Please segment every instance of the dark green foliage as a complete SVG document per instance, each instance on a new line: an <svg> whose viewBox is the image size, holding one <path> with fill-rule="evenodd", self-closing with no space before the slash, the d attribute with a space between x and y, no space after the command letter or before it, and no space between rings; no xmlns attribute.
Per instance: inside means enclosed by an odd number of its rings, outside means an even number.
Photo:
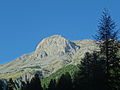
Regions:
<svg viewBox="0 0 120 90"><path fill-rule="evenodd" d="M38 74L35 74L35 77L31 80L30 85L31 86L30 90L42 90L40 78L39 78Z"/></svg>
<svg viewBox="0 0 120 90"><path fill-rule="evenodd" d="M35 74L35 77L31 80L30 85L30 90L42 90L40 78L39 78L38 74Z"/></svg>
<svg viewBox="0 0 120 90"><path fill-rule="evenodd" d="M72 87L73 83L72 85L72 80L70 75L67 71L67 73L63 74L58 81L57 86L57 90L73 90Z"/></svg>
<svg viewBox="0 0 120 90"><path fill-rule="evenodd" d="M54 73L45 78L44 78L41 80L43 88L44 86L44 84L47 88L49 84L51 80L52 79L56 79L56 80L62 76L60 75L67 73L65 72L69 72L72 78L74 74L74 72L75 72L79 70L79 68L75 65L68 65L60 69Z"/></svg>
<svg viewBox="0 0 120 90"><path fill-rule="evenodd" d="M114 39L115 41L118 37L118 30L116 30L116 25L114 21L112 19L110 15L108 10L104 9L102 16L99 21L98 30L98 32L95 38L99 41L101 41L102 39L102 41L110 39Z"/></svg>
<svg viewBox="0 0 120 90"><path fill-rule="evenodd" d="M77 90L81 89L82 90L103 90L102 87L103 89L105 82L104 84L105 80L105 73L104 68L105 64L104 60L101 60L100 56L99 58L99 53L95 52L91 54L87 53L86 54L84 58L83 60L82 58L81 64L79 66L80 71L78 73L77 71L74 77L74 89Z"/></svg>
<svg viewBox="0 0 120 90"><path fill-rule="evenodd" d="M31 89L30 83L31 82L27 81L26 85L22 87L22 90L31 90L30 87Z"/></svg>
<svg viewBox="0 0 120 90"><path fill-rule="evenodd" d="M50 84L49 82L48 89L46 90L56 90L56 80L55 79L51 79Z"/></svg>
<svg viewBox="0 0 120 90"><path fill-rule="evenodd" d="M12 79L11 77L8 82L8 86L7 90L14 90L15 86L15 84Z"/></svg>
<svg viewBox="0 0 120 90"><path fill-rule="evenodd" d="M46 85L44 83L43 90L47 90Z"/></svg>
<svg viewBox="0 0 120 90"><path fill-rule="evenodd" d="M0 90L3 90L1 83L0 85Z"/></svg>
<svg viewBox="0 0 120 90"><path fill-rule="evenodd" d="M106 87L110 90L110 89L112 90L116 90L120 89L120 87L117 85L120 85L120 58L117 57L117 54L119 49L119 45L118 45L119 43L117 39L118 37L118 31L116 29L116 25L114 21L112 20L110 15L107 10L104 10L102 17L101 17L98 29L97 40L100 41L100 45L101 53L102 54L105 56L106 66L106 85L107 85Z"/></svg>
<svg viewBox="0 0 120 90"><path fill-rule="evenodd" d="M21 90L25 90L29 87L29 83L28 80L26 84L24 81L21 81Z"/></svg>
<svg viewBox="0 0 120 90"><path fill-rule="evenodd" d="M22 83L22 85L21 89L24 90L43 90L43 87L42 89L40 78L38 74L35 74L35 75L32 79L30 83L27 81L26 85L23 81Z"/></svg>
<svg viewBox="0 0 120 90"><path fill-rule="evenodd" d="M3 83L0 79L0 90L3 90Z"/></svg>

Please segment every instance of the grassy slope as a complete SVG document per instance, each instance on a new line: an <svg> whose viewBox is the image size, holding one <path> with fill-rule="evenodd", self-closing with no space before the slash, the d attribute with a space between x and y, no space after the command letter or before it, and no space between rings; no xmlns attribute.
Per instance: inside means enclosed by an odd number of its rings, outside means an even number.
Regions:
<svg viewBox="0 0 120 90"><path fill-rule="evenodd" d="M1 78L5 79L14 78L12 79L17 78L25 74L26 73L20 72L13 72L13 73L1 74L0 75L0 80Z"/></svg>
<svg viewBox="0 0 120 90"><path fill-rule="evenodd" d="M68 72L72 75L70 76L73 76L74 72L78 70L78 67L74 65L68 65L60 69L56 72L45 78L41 80L42 86L44 86L42 85L48 86L49 83L51 79L56 79L56 80L63 74L67 72Z"/></svg>

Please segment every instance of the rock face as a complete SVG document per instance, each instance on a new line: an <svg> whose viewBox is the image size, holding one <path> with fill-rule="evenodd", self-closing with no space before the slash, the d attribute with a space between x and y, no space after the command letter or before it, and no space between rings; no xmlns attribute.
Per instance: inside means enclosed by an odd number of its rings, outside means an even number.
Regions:
<svg viewBox="0 0 120 90"><path fill-rule="evenodd" d="M43 58L47 56L53 56L53 55L57 56L61 56L66 54L71 55L72 55L79 49L79 45L78 47L75 43L69 41L63 37L57 35L50 37L42 40L42 41L37 47L35 52L37 56L38 53L38 58Z"/></svg>
<svg viewBox="0 0 120 90"><path fill-rule="evenodd" d="M29 77L33 77L31 76L37 71L41 72L41 75L46 76L47 76L61 68L68 64L74 64L79 63L79 60L83 57L86 52L91 52L98 49L96 42L92 40L88 40L74 41L70 41L61 36L57 35L55 35L50 37L49 37L42 40L37 46L35 51L29 54L25 55L22 56L13 61L6 64L0 65L0 78L17 78L26 75L30 74Z"/></svg>

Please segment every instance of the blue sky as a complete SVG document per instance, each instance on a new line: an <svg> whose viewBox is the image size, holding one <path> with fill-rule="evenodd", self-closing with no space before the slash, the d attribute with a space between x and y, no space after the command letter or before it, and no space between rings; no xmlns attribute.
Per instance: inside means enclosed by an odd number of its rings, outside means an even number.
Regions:
<svg viewBox="0 0 120 90"><path fill-rule="evenodd" d="M110 11L112 17L120 27L120 11L119 13L120 5L120 0L7 0L1 0L0 3L0 64L2 64L11 61L24 54L32 52L40 41L44 38L56 34L61 35L65 37L70 40L92 39L92 35L94 35L97 29L97 24L100 17L102 13L103 8L108 8Z"/></svg>

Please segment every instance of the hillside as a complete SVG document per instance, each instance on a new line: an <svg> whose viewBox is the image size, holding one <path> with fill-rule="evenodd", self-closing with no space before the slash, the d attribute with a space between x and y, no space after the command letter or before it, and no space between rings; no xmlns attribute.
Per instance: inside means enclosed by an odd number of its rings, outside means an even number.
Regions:
<svg viewBox="0 0 120 90"><path fill-rule="evenodd" d="M71 65L70 64L74 65L78 64L81 58L83 58L85 53L87 52L91 52L98 49L97 43L93 40L88 40L90 39L75 41L70 41L63 37L58 35L55 35L44 39L37 45L36 50L29 54L24 55L11 62L1 65L0 66L0 78L6 78L4 79L13 78L20 78L25 79L25 76L29 77L27 78L32 78L33 74L38 71L41 73L41 76L46 77L50 75L60 69L67 65Z"/></svg>

